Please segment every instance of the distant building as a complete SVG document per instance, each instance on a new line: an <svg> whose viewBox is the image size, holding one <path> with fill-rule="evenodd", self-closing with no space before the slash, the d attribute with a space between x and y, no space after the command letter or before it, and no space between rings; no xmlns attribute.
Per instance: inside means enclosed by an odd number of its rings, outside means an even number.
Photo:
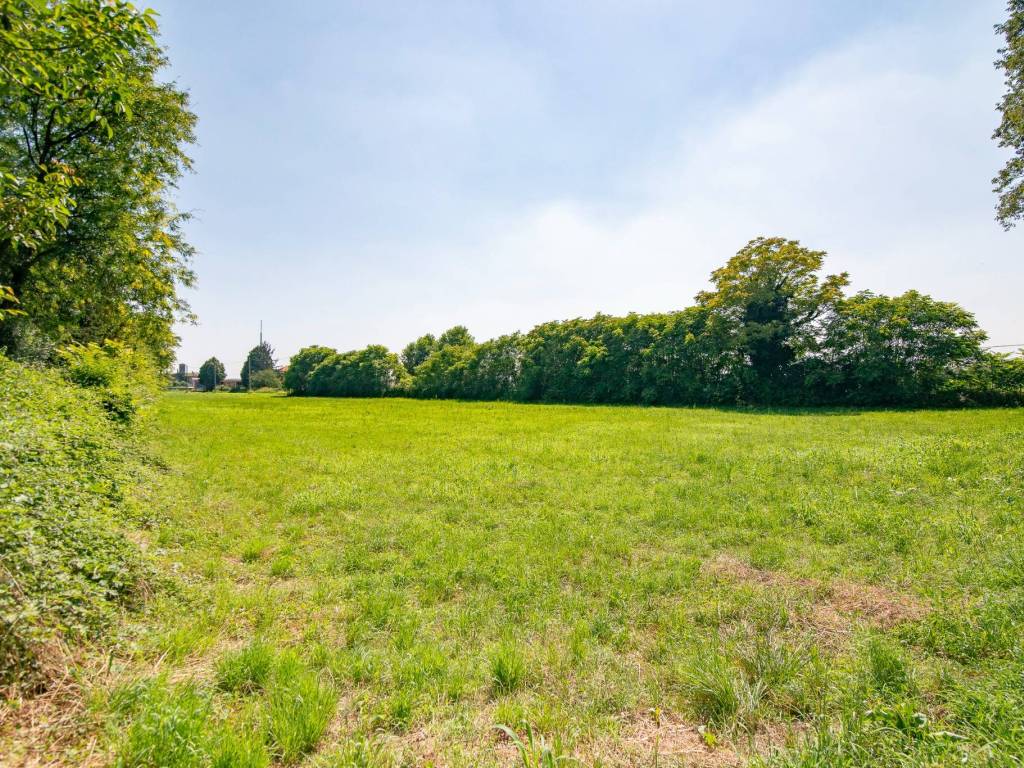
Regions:
<svg viewBox="0 0 1024 768"><path fill-rule="evenodd" d="M201 391L202 387L199 383L199 376L197 372L189 371L187 363L179 363L176 371L173 375L173 388L180 389L186 389L192 391Z"/></svg>

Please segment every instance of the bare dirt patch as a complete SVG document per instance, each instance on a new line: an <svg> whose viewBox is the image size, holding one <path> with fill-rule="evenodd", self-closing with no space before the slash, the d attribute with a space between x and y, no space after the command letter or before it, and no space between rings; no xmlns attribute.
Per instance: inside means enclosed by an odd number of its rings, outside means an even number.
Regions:
<svg viewBox="0 0 1024 768"><path fill-rule="evenodd" d="M741 765L742 756L732 748L722 745L712 748L706 743L702 734L694 724L675 717L662 715L657 723L652 717L636 715L624 720L620 732L614 736L603 736L586 745L585 751L587 760L600 759L603 764L613 766L630 766L655 765L655 754L659 762L667 765L678 764L703 768L716 768Z"/></svg>
<svg viewBox="0 0 1024 768"><path fill-rule="evenodd" d="M732 556L723 554L704 563L704 572L715 576L776 589L787 589L810 593L812 600L811 623L823 630L836 632L848 629L852 620L859 620L873 627L885 629L924 617L929 610L926 604L914 596L873 585L842 581L824 582L812 579L801 579L777 572L759 569Z"/></svg>

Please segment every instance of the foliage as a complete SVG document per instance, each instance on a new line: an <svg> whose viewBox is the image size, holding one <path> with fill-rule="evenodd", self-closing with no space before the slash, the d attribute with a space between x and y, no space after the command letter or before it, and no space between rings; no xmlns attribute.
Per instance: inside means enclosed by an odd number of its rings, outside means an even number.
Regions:
<svg viewBox="0 0 1024 768"><path fill-rule="evenodd" d="M1024 403L1018 363L982 351L985 335L965 309L912 291L894 298L864 292L844 298L847 274L821 276L824 254L782 238L756 238L711 277L715 288L697 295L697 305L678 312L618 317L604 315L540 324L524 335L516 333L477 344L463 326L455 326L436 339L428 333L405 347L401 363L411 378L391 373L383 385L328 384L329 370L342 367L338 359L320 372L316 393L372 396L404 391L416 397L550 402L712 405L761 404L800 405L1011 405ZM313 391L311 368L329 354L326 348L312 347L293 358L295 392Z"/></svg>
<svg viewBox="0 0 1024 768"><path fill-rule="evenodd" d="M797 241L762 237L751 241L722 267L712 273L713 290L697 295L698 304L708 310L710 331L722 341L722 351L731 365L739 371L741 397L750 402L783 402L794 399L794 379L799 374L798 361L816 346L819 322L842 296L842 288L849 282L846 273L818 278L826 253L803 248Z"/></svg>
<svg viewBox="0 0 1024 768"><path fill-rule="evenodd" d="M330 355L314 368L308 379L308 393L315 395L325 395L347 397L365 397L380 396L400 391L404 388L408 376L398 357L381 345L370 345L366 349Z"/></svg>
<svg viewBox="0 0 1024 768"><path fill-rule="evenodd" d="M53 3L7 0L0 11L0 235L0 282L13 290L27 316L0 325L0 344L19 355L17 326L29 325L58 344L100 342L109 337L144 350L160 368L168 364L175 338L170 327L176 319L189 317L187 305L177 295L177 286L191 284L193 276L187 265L193 252L181 233L182 215L173 206L169 193L191 162L182 148L192 141L195 121L183 92L156 79L166 62L154 39L155 17L121 0L62 0Z"/></svg>
<svg viewBox="0 0 1024 768"><path fill-rule="evenodd" d="M332 355L338 354L336 350L328 347L315 345L301 349L291 358L283 380L283 386L293 394L302 395L308 393L309 378L316 366Z"/></svg>
<svg viewBox="0 0 1024 768"><path fill-rule="evenodd" d="M274 369L276 365L273 348L267 341L262 340L257 346L250 350L243 365L241 373L241 382L243 387L251 389L249 378L250 373L254 375L261 371Z"/></svg>
<svg viewBox="0 0 1024 768"><path fill-rule="evenodd" d="M18 300L12 289L4 285L0 285L0 322L6 317L12 317L24 314L22 310L17 309Z"/></svg>
<svg viewBox="0 0 1024 768"><path fill-rule="evenodd" d="M913 290L896 298L863 292L842 301L826 325L819 357L809 364L809 380L823 402L845 402L866 405L898 404L909 405L936 402L963 368L981 359L984 333L978 329L973 316L954 303L937 301Z"/></svg>
<svg viewBox="0 0 1024 768"><path fill-rule="evenodd" d="M224 365L216 357L212 357L203 363L199 370L199 384L207 391L212 391L223 382L226 376Z"/></svg>
<svg viewBox="0 0 1024 768"><path fill-rule="evenodd" d="M60 639L76 642L98 637L118 615L120 609L138 601L147 571L135 546L120 531L128 512L125 494L135 472L127 440L105 415L104 389L110 367L119 365L99 349L82 348L81 364L67 370L72 376L97 383L99 390L85 390L64 381L56 371L36 371L0 357L0 497L0 682L36 683L42 673L41 654L50 653Z"/></svg>
<svg viewBox="0 0 1024 768"><path fill-rule="evenodd" d="M400 357L403 365L409 374L413 374L418 366L426 360L429 355L437 349L437 339L431 334L426 334L411 342L403 349Z"/></svg>
<svg viewBox="0 0 1024 768"><path fill-rule="evenodd" d="M443 332L438 338L436 344L435 349L442 349L453 346L461 347L473 345L475 341L472 335L465 326L457 325Z"/></svg>
<svg viewBox="0 0 1024 768"><path fill-rule="evenodd" d="M947 385L947 391L951 401L968 404L985 405L1024 405L1024 358L1019 351L1016 357L1005 354L986 352L970 363L961 367Z"/></svg>
<svg viewBox="0 0 1024 768"><path fill-rule="evenodd" d="M158 386L153 366L147 355L127 347L118 342L107 340L100 344L71 345L58 351L61 369L66 379L79 386L94 389L107 412L118 422L126 424L135 419L141 408L151 400Z"/></svg>
<svg viewBox="0 0 1024 768"><path fill-rule="evenodd" d="M254 390L267 389L280 389L282 385L282 377L277 371L272 368L260 370L252 374L251 379L251 388Z"/></svg>
<svg viewBox="0 0 1024 768"><path fill-rule="evenodd" d="M999 196L996 218L1007 230L1024 216L1024 0L1007 0L1007 19L996 27L996 31L1004 37L1005 45L1000 50L996 66L1002 70L1005 79L1006 91L999 105L1001 121L993 136L1001 148L1009 149L1013 154L993 180L994 189Z"/></svg>

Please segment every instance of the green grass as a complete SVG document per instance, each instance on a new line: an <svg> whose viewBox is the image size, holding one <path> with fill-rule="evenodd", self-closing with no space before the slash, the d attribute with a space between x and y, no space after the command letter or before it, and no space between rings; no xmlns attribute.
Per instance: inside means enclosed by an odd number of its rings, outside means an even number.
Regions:
<svg viewBox="0 0 1024 768"><path fill-rule="evenodd" d="M589 765L655 765L674 765L696 743L783 765L1012 765L1024 752L1024 650L1024 410L885 412L783 412L520 405L397 400L331 400L214 394L163 397L156 449L170 468L162 492L166 521L153 535L162 562L185 586L156 602L131 669L144 678L158 668L192 680L212 703L202 722L210 733L256 733L275 762L291 764L485 766L533 763L541 748L523 754L497 724ZM171 658L160 647L186 619L190 635ZM123 755L137 754L129 737Z"/></svg>

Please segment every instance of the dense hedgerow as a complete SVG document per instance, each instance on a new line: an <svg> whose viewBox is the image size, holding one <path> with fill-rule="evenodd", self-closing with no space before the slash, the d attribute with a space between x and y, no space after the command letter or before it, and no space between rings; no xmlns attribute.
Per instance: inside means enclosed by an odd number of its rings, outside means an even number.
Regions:
<svg viewBox="0 0 1024 768"><path fill-rule="evenodd" d="M516 333L479 343L460 325L436 337L426 334L408 345L399 359L380 346L339 354L326 347L307 347L292 358L284 385L293 393L344 396L405 394L416 397L539 402L701 405L765 404L791 406L822 405L895 406L1014 405L1024 403L1024 361L985 351L985 336L972 314L957 305L911 291L895 297L866 292L844 296L847 275L819 275L825 254L780 238L757 238L712 275L713 290L699 293L696 305L677 312L616 317L606 315L540 324L525 334Z"/></svg>
<svg viewBox="0 0 1024 768"><path fill-rule="evenodd" d="M76 641L97 637L124 607L138 598L148 572L137 547L122 534L128 512L126 493L135 472L123 419L136 408L123 389L113 400L108 389L93 390L70 384L57 369L36 370L0 357L0 513L0 684L34 684L41 680L43 658L65 640Z"/></svg>

